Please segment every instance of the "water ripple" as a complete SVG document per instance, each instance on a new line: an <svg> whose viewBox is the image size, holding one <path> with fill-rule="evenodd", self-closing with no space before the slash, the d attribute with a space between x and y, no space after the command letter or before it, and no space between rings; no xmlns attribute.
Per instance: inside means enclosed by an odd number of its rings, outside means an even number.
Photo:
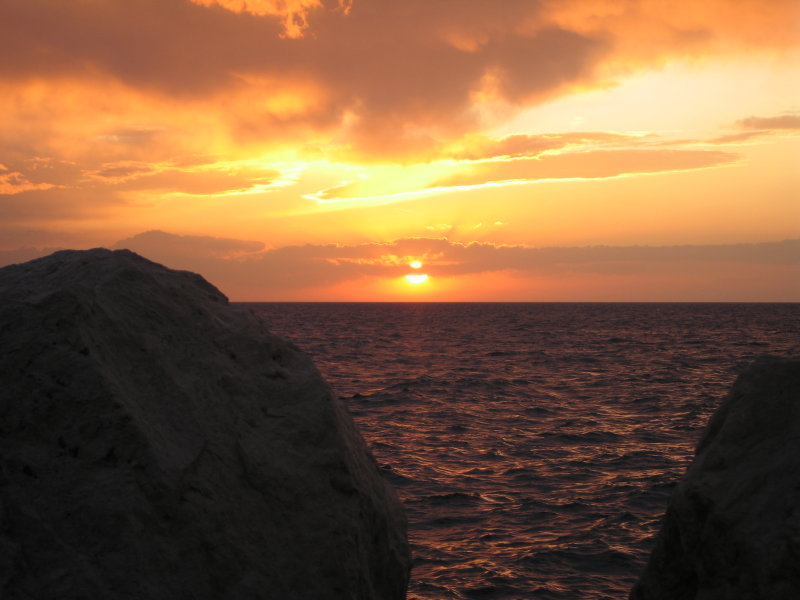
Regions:
<svg viewBox="0 0 800 600"><path fill-rule="evenodd" d="M278 304L252 305L273 331L292 339L313 356L320 370L347 404L385 474L405 502L415 560L409 596L411 600L456 598L601 600L625 598L650 549L667 497L690 459L700 430L739 372L759 354L798 354L800 305L672 304Z"/></svg>

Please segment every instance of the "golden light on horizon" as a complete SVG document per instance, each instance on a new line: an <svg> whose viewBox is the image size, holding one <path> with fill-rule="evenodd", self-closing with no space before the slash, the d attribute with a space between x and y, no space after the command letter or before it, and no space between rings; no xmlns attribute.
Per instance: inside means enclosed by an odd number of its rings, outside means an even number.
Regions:
<svg viewBox="0 0 800 600"><path fill-rule="evenodd" d="M415 285L419 285L428 282L428 274L410 274L405 276L406 281L411 284Z"/></svg>
<svg viewBox="0 0 800 600"><path fill-rule="evenodd" d="M0 39L14 65L0 71L0 266L40 256L54 248L125 247L167 266L199 272L233 300L342 301L535 301L752 299L749 282L756 277L763 301L799 299L796 252L800 172L794 167L800 146L800 43L795 26L795 0L778 0L766 12L756 0L711 0L679 6L650 0L505 3L477 0L466 10L458 3L291 0L180 0L137 4L105 0L71 3L0 0ZM692 269L678 254L691 246ZM42 61L42 48L59 60Z"/></svg>

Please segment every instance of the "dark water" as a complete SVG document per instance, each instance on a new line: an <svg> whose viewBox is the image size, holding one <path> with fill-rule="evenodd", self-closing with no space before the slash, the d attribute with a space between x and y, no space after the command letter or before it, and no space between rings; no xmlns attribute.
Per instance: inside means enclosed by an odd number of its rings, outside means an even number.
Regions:
<svg viewBox="0 0 800 600"><path fill-rule="evenodd" d="M414 562L409 599L451 598L624 599L647 556L669 493L689 461L701 429L740 371L761 354L800 354L800 304L320 304L272 303L252 305L274 332L290 338L310 354L338 394L345 400L372 450L407 507Z"/></svg>

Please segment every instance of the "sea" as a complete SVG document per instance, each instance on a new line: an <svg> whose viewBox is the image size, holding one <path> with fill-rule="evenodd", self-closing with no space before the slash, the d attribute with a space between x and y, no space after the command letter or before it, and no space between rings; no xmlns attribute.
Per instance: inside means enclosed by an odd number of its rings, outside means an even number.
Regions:
<svg viewBox="0 0 800 600"><path fill-rule="evenodd" d="M409 600L468 599L625 600L651 550L670 493L692 459L695 446L712 412L718 407L738 375L760 355L800 355L800 304L326 303L250 303L271 331L291 340L308 353L350 411L384 473L406 506L413 557Z"/></svg>

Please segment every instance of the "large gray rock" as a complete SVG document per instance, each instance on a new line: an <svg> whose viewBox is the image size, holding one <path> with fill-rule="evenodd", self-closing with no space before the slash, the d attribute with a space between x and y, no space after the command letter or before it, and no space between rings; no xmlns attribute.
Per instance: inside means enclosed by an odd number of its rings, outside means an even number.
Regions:
<svg viewBox="0 0 800 600"><path fill-rule="evenodd" d="M198 275L166 269L127 251L66 251L0 271L0 599L99 599L404 599L410 565L403 511L342 405L335 399L309 359L290 344L270 334L254 316L228 304L226 298Z"/></svg>
<svg viewBox="0 0 800 600"><path fill-rule="evenodd" d="M732 600L737 599L792 600L800 599L800 359L765 358L758 361L738 379L728 397L713 416L697 448L695 459L672 496L651 557L630 597L635 600Z"/></svg>

